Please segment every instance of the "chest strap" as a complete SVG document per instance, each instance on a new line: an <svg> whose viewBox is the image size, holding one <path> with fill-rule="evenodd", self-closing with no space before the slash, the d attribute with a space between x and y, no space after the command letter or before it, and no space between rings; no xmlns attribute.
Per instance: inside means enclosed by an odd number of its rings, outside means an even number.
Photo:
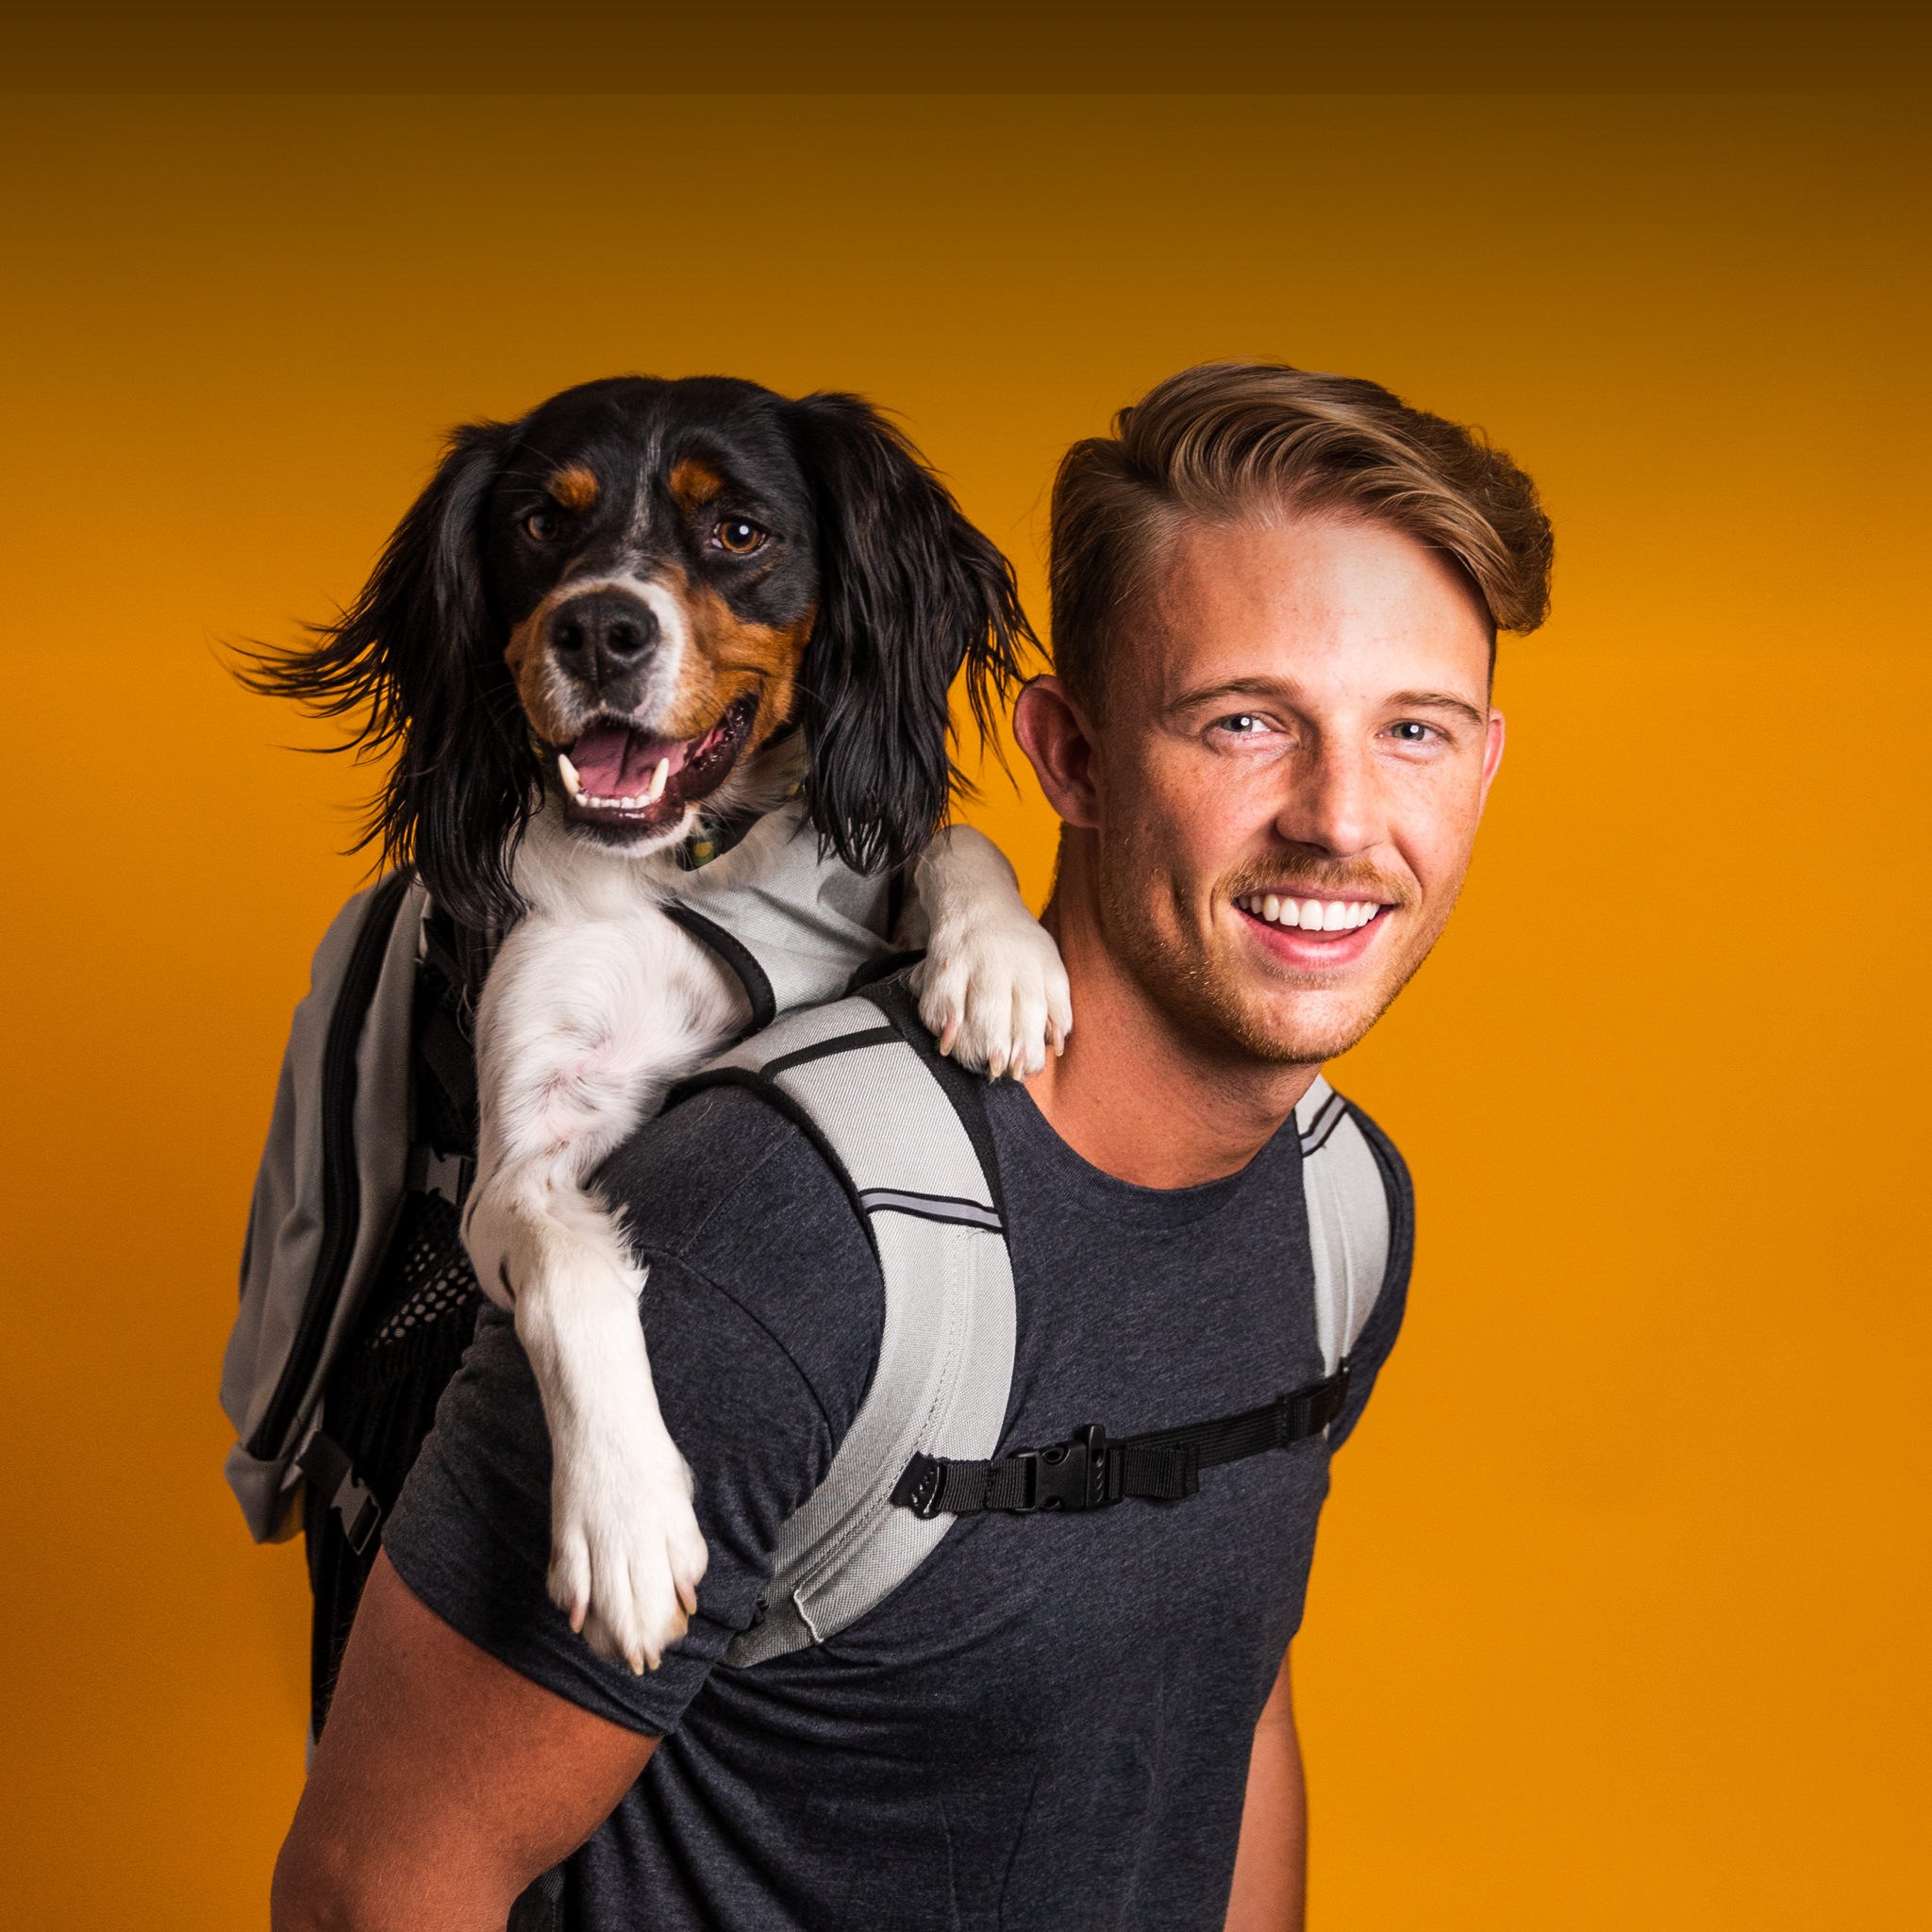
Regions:
<svg viewBox="0 0 1932 1932"><path fill-rule="evenodd" d="M1029 1514L1043 1509L1081 1510L1110 1506L1129 1497L1174 1501L1198 1492L1200 1470L1258 1455L1320 1434L1341 1413L1349 1385L1349 1366L1344 1360L1329 1377L1257 1409L1180 1427L1110 1441L1102 1424L1083 1425L1067 1441L991 1460L958 1460L917 1453L908 1463L890 1499L922 1518L997 1511Z"/></svg>

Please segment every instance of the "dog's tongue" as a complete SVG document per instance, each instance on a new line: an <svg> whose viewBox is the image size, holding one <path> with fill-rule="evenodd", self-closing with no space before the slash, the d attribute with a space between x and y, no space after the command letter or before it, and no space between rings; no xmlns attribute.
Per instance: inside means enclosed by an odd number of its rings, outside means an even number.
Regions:
<svg viewBox="0 0 1932 1932"><path fill-rule="evenodd" d="M659 762L669 758L674 774L684 767L686 741L650 738L619 724L603 724L588 729L567 752L586 792L600 797L628 797L647 791Z"/></svg>

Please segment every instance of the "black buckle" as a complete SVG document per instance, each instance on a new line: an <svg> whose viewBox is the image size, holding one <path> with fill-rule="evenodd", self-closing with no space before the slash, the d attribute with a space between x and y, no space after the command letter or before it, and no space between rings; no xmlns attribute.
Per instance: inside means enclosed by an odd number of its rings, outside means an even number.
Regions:
<svg viewBox="0 0 1932 1932"><path fill-rule="evenodd" d="M1037 1451L1021 1451L1011 1458L1026 1471L1025 1499L1014 1507L1017 1514L1045 1509L1084 1510L1120 1501L1119 1493L1108 1495L1107 1434L1104 1426L1096 1424L1079 1426L1069 1441Z"/></svg>
<svg viewBox="0 0 1932 1932"><path fill-rule="evenodd" d="M439 1195L459 1210L464 1205L475 1174L475 1159L464 1155L442 1155L427 1144L420 1143L409 1149L406 1181L408 1191Z"/></svg>

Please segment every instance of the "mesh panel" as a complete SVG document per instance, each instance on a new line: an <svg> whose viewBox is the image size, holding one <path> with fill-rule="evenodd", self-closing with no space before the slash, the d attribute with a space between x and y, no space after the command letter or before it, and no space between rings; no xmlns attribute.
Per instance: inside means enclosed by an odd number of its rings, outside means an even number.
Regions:
<svg viewBox="0 0 1932 1932"><path fill-rule="evenodd" d="M481 1289L460 1240L458 1210L439 1195L412 1195L386 1260L383 1302L391 1307L363 1345L379 1350L480 1300Z"/></svg>

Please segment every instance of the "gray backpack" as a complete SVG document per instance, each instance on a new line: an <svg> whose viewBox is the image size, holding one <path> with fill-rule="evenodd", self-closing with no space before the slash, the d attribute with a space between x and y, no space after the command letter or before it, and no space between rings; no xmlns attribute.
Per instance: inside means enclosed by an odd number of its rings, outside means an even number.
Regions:
<svg viewBox="0 0 1932 1932"><path fill-rule="evenodd" d="M296 1008L248 1221L238 1312L224 1361L220 1398L238 1434L225 1471L257 1541L283 1540L298 1527L298 1484L325 1480L357 1550L374 1536L383 1507L322 1433L325 1391L384 1259L409 1192L440 1193L459 1208L474 1165L467 1158L412 1140L412 1070L425 1046L444 1089L475 1088L469 1043L451 1028L425 1041L415 1038L415 993L433 923L429 895L405 873L392 873L347 902L315 953L309 991ZM756 1026L785 1011L841 996L858 973L889 971L905 957L888 951L897 915L894 884L825 861L796 801L758 819L739 842L699 870L675 874L667 914L716 952L744 984Z"/></svg>

